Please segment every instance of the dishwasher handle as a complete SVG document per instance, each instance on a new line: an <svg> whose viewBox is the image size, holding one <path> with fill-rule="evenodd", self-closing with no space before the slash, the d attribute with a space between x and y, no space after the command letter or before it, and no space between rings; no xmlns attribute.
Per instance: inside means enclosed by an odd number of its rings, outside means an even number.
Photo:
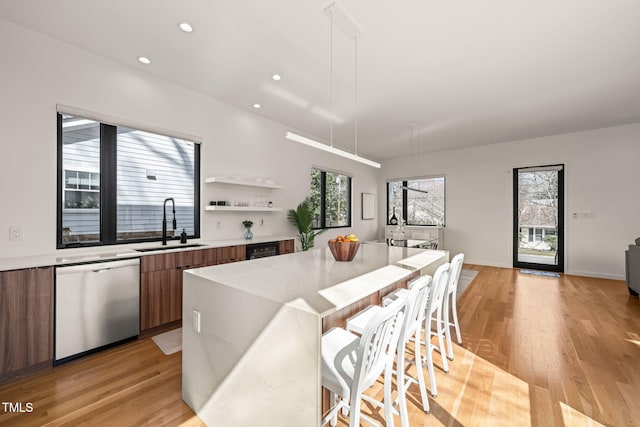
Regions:
<svg viewBox="0 0 640 427"><path fill-rule="evenodd" d="M107 261L96 263L89 263L70 266L64 266L56 267L56 275L60 276L61 275L78 273L89 272L99 273L115 269L135 266L139 266L140 262L139 258L133 258L135 259L130 259L111 261Z"/></svg>

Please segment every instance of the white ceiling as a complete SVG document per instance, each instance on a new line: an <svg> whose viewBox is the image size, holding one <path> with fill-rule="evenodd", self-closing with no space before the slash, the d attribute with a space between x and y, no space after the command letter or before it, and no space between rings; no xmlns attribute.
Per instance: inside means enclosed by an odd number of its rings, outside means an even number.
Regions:
<svg viewBox="0 0 640 427"><path fill-rule="evenodd" d="M379 160L418 151L445 150L623 124L640 121L640 0L467 0L451 1L409 0L383 1L341 0L342 4L364 31L358 42L358 154ZM333 144L354 151L355 105L355 44L338 29L331 30L330 21L323 11L329 0L47 0L0 0L0 17L166 79L287 125L291 130L326 142L330 141L330 75L333 75L333 114L340 119L333 127ZM191 34L182 33L176 25L187 20L195 29ZM153 61L147 67L136 60L143 54ZM281 82L271 80L272 73L282 74ZM263 105L259 111L252 108L254 102Z"/></svg>

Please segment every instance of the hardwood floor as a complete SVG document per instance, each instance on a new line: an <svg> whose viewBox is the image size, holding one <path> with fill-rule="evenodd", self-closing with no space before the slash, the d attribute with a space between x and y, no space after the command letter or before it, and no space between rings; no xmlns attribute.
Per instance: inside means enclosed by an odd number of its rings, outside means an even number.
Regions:
<svg viewBox="0 0 640 427"><path fill-rule="evenodd" d="M0 401L26 404L31 403L34 410L30 413L7 413L0 405L0 426L72 426L80 425L97 426L182 426L187 427L204 425L181 399L181 352L166 356L149 337L79 359L35 375L0 386Z"/></svg>
<svg viewBox="0 0 640 427"><path fill-rule="evenodd" d="M414 386L410 390L409 407L412 426L600 426L640 426L640 305L637 298L630 297L624 282L571 276L553 278L524 274L517 270L465 265L465 268L478 270L479 274L458 301L463 344L454 346L455 358L447 375L440 370L439 354L435 358L439 396L430 400L431 414L424 414L419 407L419 392ZM181 400L181 353L165 357L150 339L143 339L19 380L0 386L0 402L33 403L33 413L6 413L0 405L0 425L35 426L49 425L172 426L198 426L202 423ZM380 419L379 411L365 406L365 411ZM376 386L372 393L381 395L380 387ZM348 425L342 419L338 425Z"/></svg>

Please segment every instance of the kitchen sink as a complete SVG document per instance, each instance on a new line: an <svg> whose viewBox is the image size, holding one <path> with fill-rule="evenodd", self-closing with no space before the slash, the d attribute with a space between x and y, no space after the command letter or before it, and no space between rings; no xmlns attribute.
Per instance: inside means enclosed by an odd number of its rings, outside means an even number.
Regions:
<svg viewBox="0 0 640 427"><path fill-rule="evenodd" d="M183 244L179 245L173 245L159 246L146 248L134 249L135 251L140 252L146 252L166 250L180 249L196 247L204 246L206 245L200 244Z"/></svg>

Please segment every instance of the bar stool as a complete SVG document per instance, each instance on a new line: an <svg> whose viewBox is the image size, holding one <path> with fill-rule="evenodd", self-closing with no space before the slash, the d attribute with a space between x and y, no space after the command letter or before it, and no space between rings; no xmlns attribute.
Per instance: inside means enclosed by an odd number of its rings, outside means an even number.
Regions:
<svg viewBox="0 0 640 427"><path fill-rule="evenodd" d="M411 282L411 288L407 293L407 308L397 349L397 366L396 371L398 394L397 402L399 402L402 427L409 427L408 415L406 403L406 391L412 383L418 385L421 395L423 409L426 413L430 412L429 404L427 396L419 340L421 336L423 318L431 284L432 276L421 276ZM370 319L385 308L378 306L369 306L368 308L347 320L347 330L358 333L362 333ZM412 339L418 343L415 347L415 360L405 360L405 352L408 344ZM416 364L417 378L410 376L405 369L406 362ZM387 305L394 302L387 298Z"/></svg>
<svg viewBox="0 0 640 427"><path fill-rule="evenodd" d="M447 344L447 355L450 360L454 360L450 327L455 327L457 343L461 345L462 341L458 319L457 310L457 288L464 258L464 254L460 253L453 258L451 262L450 275L448 287L444 301L444 311L445 333ZM451 321L451 316L454 321Z"/></svg>
<svg viewBox="0 0 640 427"><path fill-rule="evenodd" d="M407 308L407 299L399 299L373 316L360 337L340 328L333 328L322 335L322 385L330 391L332 396L331 400L336 403L322 422L322 426L329 422L335 427L337 420L337 412L345 407L350 413L349 427L359 427L361 418L374 425L379 425L376 421L361 413L361 400L366 400L384 408L386 426L394 426L391 399L391 381L393 361L401 331L401 327ZM373 386L379 377L384 372L384 404L364 394L366 390Z"/></svg>
<svg viewBox="0 0 640 427"><path fill-rule="evenodd" d="M433 277L427 302L423 317L424 321L424 330L425 340L416 341L416 345L420 344L424 344L425 348L424 362L427 366L430 382L431 394L434 398L437 397L437 389L432 354L434 350L438 350L441 354L443 362L443 370L448 374L448 366L443 343L445 335L442 321L437 320L442 317L443 309L443 298L448 282L450 263L446 263L438 267ZM386 297L384 303L399 298L407 297L408 289L398 289ZM434 345L431 340L431 335L436 335L439 341L439 345ZM431 332L431 325L434 320L436 323L436 332Z"/></svg>
<svg viewBox="0 0 640 427"><path fill-rule="evenodd" d="M442 367L445 373L449 373L448 360L444 343L446 336L444 325L444 296L446 292L449 281L450 263L446 263L438 268L434 276L435 288L433 298L433 302L428 308L425 320L425 338L428 330L431 336L436 336L438 340L438 346L432 344L430 337L428 341L429 349L425 349L425 355L432 359L432 353L435 349L440 353L442 362ZM433 375L433 386L432 395L437 396L437 391L435 388L435 375ZM429 362L433 369L433 360ZM432 325L435 321L435 331Z"/></svg>

